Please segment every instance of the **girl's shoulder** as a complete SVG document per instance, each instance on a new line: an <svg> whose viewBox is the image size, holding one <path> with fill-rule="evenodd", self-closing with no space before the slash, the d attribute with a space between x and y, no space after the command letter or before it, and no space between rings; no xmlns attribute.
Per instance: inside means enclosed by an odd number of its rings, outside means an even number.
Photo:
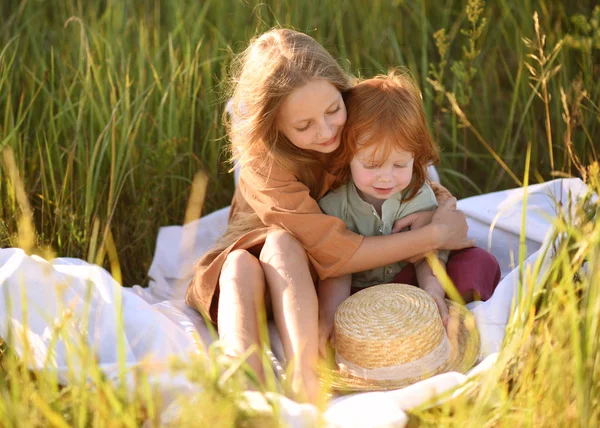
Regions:
<svg viewBox="0 0 600 428"><path fill-rule="evenodd" d="M328 191L323 197L319 199L319 202L324 200L327 201L335 201L345 199L347 199L350 188L351 183L344 183L337 187Z"/></svg>
<svg viewBox="0 0 600 428"><path fill-rule="evenodd" d="M280 182L289 182L298 181L298 178L288 170L284 168L269 155L265 155L254 158L244 164L240 170L240 178L247 182L251 182L256 185L265 184L271 182L275 183Z"/></svg>

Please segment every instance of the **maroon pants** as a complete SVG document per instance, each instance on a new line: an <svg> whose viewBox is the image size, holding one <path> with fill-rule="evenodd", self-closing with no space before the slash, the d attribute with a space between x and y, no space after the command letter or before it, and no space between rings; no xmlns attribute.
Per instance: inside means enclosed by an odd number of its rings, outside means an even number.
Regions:
<svg viewBox="0 0 600 428"><path fill-rule="evenodd" d="M463 298L467 302L474 300L486 300L490 298L494 291L500 279L501 273L499 265L494 256L485 250L477 247L450 252L446 270L448 275ZM402 269L394 278L391 282L413 285L418 285L415 269L413 264L409 264Z"/></svg>

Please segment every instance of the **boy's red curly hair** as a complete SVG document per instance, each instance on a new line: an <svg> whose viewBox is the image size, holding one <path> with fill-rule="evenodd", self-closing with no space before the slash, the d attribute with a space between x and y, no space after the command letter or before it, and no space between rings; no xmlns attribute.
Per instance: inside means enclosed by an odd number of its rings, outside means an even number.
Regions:
<svg viewBox="0 0 600 428"><path fill-rule="evenodd" d="M438 164L439 158L438 149L428 129L420 92L413 80L407 73L393 71L386 75L380 75L357 84L344 95L348 116L342 135L342 142L331 170L339 171L338 186L348 180L350 175L349 164L356 153L360 150L376 146L374 160L385 158L396 148L413 153L414 158L413 178L405 194L405 200L411 199L426 181L428 164Z"/></svg>

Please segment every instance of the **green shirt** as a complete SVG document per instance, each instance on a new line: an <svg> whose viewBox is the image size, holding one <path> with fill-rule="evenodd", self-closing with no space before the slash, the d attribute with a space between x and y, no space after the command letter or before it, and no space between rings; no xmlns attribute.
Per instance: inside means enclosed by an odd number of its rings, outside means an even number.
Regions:
<svg viewBox="0 0 600 428"><path fill-rule="evenodd" d="M403 192L399 192L383 202L380 216L372 205L360 197L352 180L348 184L328 193L319 200L319 205L324 213L337 217L343 220L349 230L364 236L371 236L391 234L395 221L412 213L422 211L430 211L436 209L438 205L433 191L427 183L422 186L415 197L409 201L402 202ZM370 270L352 274L352 287L365 288L374 285L390 282L408 263L403 261L399 261L395 263ZM447 262L448 256L448 251L439 251L438 256L443 262Z"/></svg>

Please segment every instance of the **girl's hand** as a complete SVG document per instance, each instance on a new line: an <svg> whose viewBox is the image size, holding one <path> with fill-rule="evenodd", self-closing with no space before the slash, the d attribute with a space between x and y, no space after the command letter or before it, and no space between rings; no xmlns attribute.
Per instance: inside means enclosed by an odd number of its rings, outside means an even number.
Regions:
<svg viewBox="0 0 600 428"><path fill-rule="evenodd" d="M451 198L442 202L435 212L431 220L431 224L437 228L437 235L440 240L440 244L437 249L452 250L458 250L475 246L475 240L467 238L468 227L464 213L456 208L456 198Z"/></svg>
<svg viewBox="0 0 600 428"><path fill-rule="evenodd" d="M447 188L436 182L430 182L429 184L433 191L437 201L439 205L440 204L444 201L448 199L453 198L453 196Z"/></svg>

